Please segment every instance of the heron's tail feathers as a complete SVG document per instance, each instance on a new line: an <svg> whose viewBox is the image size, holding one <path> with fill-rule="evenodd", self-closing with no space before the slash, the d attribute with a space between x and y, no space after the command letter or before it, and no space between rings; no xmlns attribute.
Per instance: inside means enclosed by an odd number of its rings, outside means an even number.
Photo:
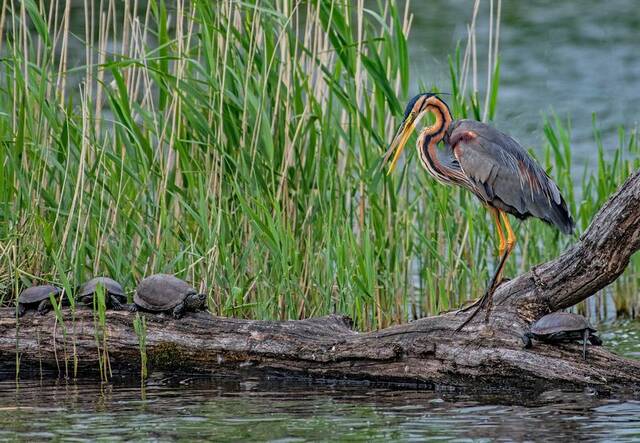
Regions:
<svg viewBox="0 0 640 443"><path fill-rule="evenodd" d="M546 215L548 216L543 219L549 223L557 227L562 232L565 234L571 234L575 227L574 221L570 214L565 201L561 197L561 201L559 204L552 202L550 210Z"/></svg>

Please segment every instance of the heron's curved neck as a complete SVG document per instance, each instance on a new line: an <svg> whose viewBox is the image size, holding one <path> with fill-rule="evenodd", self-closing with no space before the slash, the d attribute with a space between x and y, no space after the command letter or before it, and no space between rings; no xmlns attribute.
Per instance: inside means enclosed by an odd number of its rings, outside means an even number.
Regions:
<svg viewBox="0 0 640 443"><path fill-rule="evenodd" d="M452 121L452 117L448 106L441 100L436 97L430 97L425 104L425 112L431 112L435 117L435 123L424 128L421 132L420 136L428 137L430 141L434 141L436 144L443 139Z"/></svg>
<svg viewBox="0 0 640 443"><path fill-rule="evenodd" d="M444 137L452 122L452 116L446 104L436 97L430 97L425 104L426 108L425 112L430 112L434 114L435 118L435 123L424 128L421 132L417 142L418 151L423 164L429 173L437 179L447 183L451 182L449 170L439 159L436 146Z"/></svg>

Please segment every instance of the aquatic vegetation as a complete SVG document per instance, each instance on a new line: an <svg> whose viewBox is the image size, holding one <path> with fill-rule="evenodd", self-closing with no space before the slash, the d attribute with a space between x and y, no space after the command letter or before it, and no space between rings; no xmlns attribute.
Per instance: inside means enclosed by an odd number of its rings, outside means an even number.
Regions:
<svg viewBox="0 0 640 443"><path fill-rule="evenodd" d="M69 367L70 359L73 358L74 370L77 362L76 360L75 347L75 338L67 328L61 308L62 306L62 300L58 301L53 293L49 295L49 300L53 308L53 311L56 318L56 327L51 331L43 332L44 335L51 334L53 338L52 343L58 366L59 372L64 373L66 377L70 374ZM57 333L56 329L61 330L62 340L62 355L58 356L57 346L58 346L56 338ZM70 353L67 347L70 335L72 340L72 355L69 355ZM63 371L60 365L60 359L64 364L64 369ZM19 374L17 370L15 374Z"/></svg>
<svg viewBox="0 0 640 443"><path fill-rule="evenodd" d="M136 335L138 339L139 347L140 350L141 380L145 380L147 377L147 363L146 340L147 334L146 321L145 317L139 315L141 314L137 313L133 320L133 324Z"/></svg>
<svg viewBox="0 0 640 443"><path fill-rule="evenodd" d="M108 381L112 374L111 371L108 346L108 330L106 326L107 294L104 285L98 285L92 298L94 318L93 323L96 348L98 354L97 358L100 376L100 380Z"/></svg>
<svg viewBox="0 0 640 443"><path fill-rule="evenodd" d="M148 274L169 272L212 289L209 306L214 314L258 318L300 318L338 311L350 315L361 329L377 328L453 307L482 293L493 267L492 232L487 217L467 192L435 185L419 168L412 152L397 175L387 178L379 168L381 157L399 119L410 84L406 37L410 30L409 14L390 1L366 10L345 2L177 2L170 10L167 1L150 0L144 10L135 11L108 0L87 12L83 35L73 35L66 26L70 11L54 0L47 6L21 1L3 33L0 85L0 151L3 162L0 191L0 303L13 303L12 294L35 279L61 282L66 289L92 275L112 275L129 288ZM598 162L578 174L572 172L570 125L553 116L545 123L545 144L533 150L561 188L576 219L579 233L566 238L539 221L514 225L520 240L505 275L518 273L557 254L578 237L600 205L640 162L636 131L621 131L618 147L604 149L595 130ZM467 87L469 64L460 50L451 63L454 115L491 118L497 105L500 66L495 55L488 102ZM639 257L635 257L616 291L616 303L637 306ZM78 60L70 48L80 41L85 52Z"/></svg>

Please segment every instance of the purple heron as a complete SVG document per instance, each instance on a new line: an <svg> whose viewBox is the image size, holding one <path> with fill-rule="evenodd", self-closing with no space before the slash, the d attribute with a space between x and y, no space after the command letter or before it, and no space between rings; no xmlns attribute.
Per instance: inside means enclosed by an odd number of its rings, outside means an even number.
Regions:
<svg viewBox="0 0 640 443"><path fill-rule="evenodd" d="M574 223L558 187L541 167L516 140L487 124L472 120L453 120L447 104L434 93L422 93L412 98L407 105L403 120L382 162L387 163L393 154L388 173L392 172L408 139L422 117L429 112L435 116L435 123L423 128L417 139L417 148L420 161L429 174L443 184L460 186L472 192L489 211L495 224L500 258L498 265L483 296L463 312L476 305L476 308L459 327L458 331L471 321L480 310L487 305L487 319L491 308L493 293L502 280L502 274L507 259L514 249L516 238L509 221L507 214L523 219L534 216L556 227L567 235L573 231ZM436 148L439 142L443 142L443 149Z"/></svg>

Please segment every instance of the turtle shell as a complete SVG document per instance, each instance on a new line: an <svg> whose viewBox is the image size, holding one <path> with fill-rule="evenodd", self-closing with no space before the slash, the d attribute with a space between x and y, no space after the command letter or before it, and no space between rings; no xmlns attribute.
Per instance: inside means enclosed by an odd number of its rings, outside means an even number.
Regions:
<svg viewBox="0 0 640 443"><path fill-rule="evenodd" d="M149 311L166 311L172 309L185 300L187 296L198 292L187 283L180 279L172 275L164 274L155 274L144 279L139 283L134 296L134 300L135 304Z"/></svg>
<svg viewBox="0 0 640 443"><path fill-rule="evenodd" d="M588 329L592 332L596 331L586 318L577 314L559 311L546 315L533 324L531 328L531 333L537 335L542 336L566 332L583 331Z"/></svg>
<svg viewBox="0 0 640 443"><path fill-rule="evenodd" d="M99 285L103 287L106 293L114 295L121 301L126 301L126 295L120 283L108 277L96 277L84 283L78 290L78 297L83 298L94 295Z"/></svg>
<svg viewBox="0 0 640 443"><path fill-rule="evenodd" d="M61 288L51 285L36 285L38 286L33 286L26 289L21 293L18 299L18 302L24 304L37 303L49 298L49 295L52 294L56 296L60 294L62 290Z"/></svg>

